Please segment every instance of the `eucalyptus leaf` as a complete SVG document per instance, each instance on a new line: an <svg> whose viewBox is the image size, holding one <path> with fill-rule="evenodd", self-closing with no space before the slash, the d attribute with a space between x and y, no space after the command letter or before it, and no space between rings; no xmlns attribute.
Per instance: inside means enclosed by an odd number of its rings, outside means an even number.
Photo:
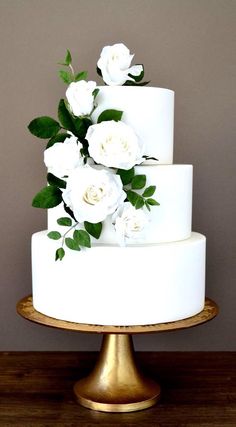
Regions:
<svg viewBox="0 0 236 427"><path fill-rule="evenodd" d="M56 262L58 259L61 260L62 260L65 255L65 252L63 248L61 247L56 250L55 258Z"/></svg>
<svg viewBox="0 0 236 427"><path fill-rule="evenodd" d="M65 238L65 243L68 248L72 250L80 251L81 250L78 244L78 242L73 239L69 237L67 238Z"/></svg>
<svg viewBox="0 0 236 427"><path fill-rule="evenodd" d="M72 222L71 218L67 217L62 217L57 219L57 223L62 226L72 226Z"/></svg>
<svg viewBox="0 0 236 427"><path fill-rule="evenodd" d="M47 180L48 184L61 188L65 189L67 183L63 180L57 177L51 173L48 173L47 176Z"/></svg>
<svg viewBox="0 0 236 427"><path fill-rule="evenodd" d="M37 193L32 202L32 207L47 209L52 208L60 204L62 200L62 193L60 189L58 187L49 185L49 186L44 187L41 191Z"/></svg>
<svg viewBox="0 0 236 427"><path fill-rule="evenodd" d="M142 189L146 184L146 175L137 175L133 177L131 184L132 189Z"/></svg>
<svg viewBox="0 0 236 427"><path fill-rule="evenodd" d="M48 233L47 236L51 239L55 240L59 240L61 237L61 233L57 231L52 231Z"/></svg>
<svg viewBox="0 0 236 427"><path fill-rule="evenodd" d="M97 239L99 239L100 236L102 231L102 222L96 223L92 223L85 221L84 224L85 230L92 236Z"/></svg>
<svg viewBox="0 0 236 427"><path fill-rule="evenodd" d="M134 167L128 170L120 169L117 170L117 174L120 175L121 180L124 186L125 185L130 184L135 174L135 170Z"/></svg>
<svg viewBox="0 0 236 427"><path fill-rule="evenodd" d="M98 118L97 123L100 123L104 121L109 121L113 120L116 121L120 121L122 117L123 113L123 111L112 109L108 109L106 110L105 110L100 114Z"/></svg>
<svg viewBox="0 0 236 427"><path fill-rule="evenodd" d="M57 134L61 128L60 124L57 121L50 117L46 116L42 116L32 120L28 126L29 131L35 136L44 139L51 138Z"/></svg>

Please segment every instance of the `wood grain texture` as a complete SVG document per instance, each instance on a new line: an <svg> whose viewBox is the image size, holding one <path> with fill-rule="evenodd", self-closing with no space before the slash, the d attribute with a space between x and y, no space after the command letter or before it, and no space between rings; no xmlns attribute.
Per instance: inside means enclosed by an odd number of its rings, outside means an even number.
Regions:
<svg viewBox="0 0 236 427"><path fill-rule="evenodd" d="M209 353L205 352L137 353L137 357L140 365L145 368L146 373L161 384L162 390L161 400L155 407L139 412L119 414L102 413L89 410L78 405L75 401L72 389L75 381L87 375L93 366L97 357L97 353L57 352L20 352L16 353L0 353L0 427L91 427L99 426L106 427L110 426L143 427L236 427L236 353L216 352Z"/></svg>
<svg viewBox="0 0 236 427"><path fill-rule="evenodd" d="M26 319L43 325L63 329L90 333L129 334L133 334L148 333L170 331L193 327L208 321L215 317L218 313L218 307L216 303L208 298L206 298L204 310L198 314L189 318L173 322L160 323L154 325L132 326L110 326L90 325L59 320L44 315L35 310L32 303L32 296L27 296L17 303L17 312Z"/></svg>

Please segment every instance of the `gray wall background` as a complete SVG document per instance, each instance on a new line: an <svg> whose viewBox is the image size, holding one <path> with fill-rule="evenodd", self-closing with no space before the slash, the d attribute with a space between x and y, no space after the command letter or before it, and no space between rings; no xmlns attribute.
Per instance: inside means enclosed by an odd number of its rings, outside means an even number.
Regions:
<svg viewBox="0 0 236 427"><path fill-rule="evenodd" d="M236 350L235 329L236 324L235 305L236 300L235 263L236 256L235 213L235 157L236 103L235 82L236 1L221 0L66 0L0 0L1 65L0 70L1 97L0 126L1 139L1 216L0 350L98 350L101 336L55 330L27 322L16 314L15 307L17 301L31 292L30 238L32 233L45 228L46 212L31 207L31 198L45 183L45 171L43 163L43 151L44 143L30 135L26 125L34 118L41 115L50 115L55 117L58 101L64 94L66 88L57 76L57 62L63 58L67 47L71 50L77 69L88 69L90 79L96 79L96 62L103 46L122 41L135 53L135 62L145 64L146 78L151 80L152 85L171 88L176 91L175 116L175 163L190 163L194 165L193 229L207 235L207 295L215 300L220 306L220 314L215 320L192 329L162 334L135 337L136 349L146 350Z"/></svg>

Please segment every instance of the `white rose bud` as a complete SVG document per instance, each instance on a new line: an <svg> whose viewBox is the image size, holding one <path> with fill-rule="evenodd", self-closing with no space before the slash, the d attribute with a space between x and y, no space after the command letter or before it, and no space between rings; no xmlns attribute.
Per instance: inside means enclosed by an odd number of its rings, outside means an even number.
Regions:
<svg viewBox="0 0 236 427"><path fill-rule="evenodd" d="M123 43L119 43L112 46L107 46L103 48L99 59L97 63L98 67L101 71L104 82L108 85L112 86L119 85L123 85L127 80L134 81L134 79L128 75L130 74L134 76L139 76L143 70L143 65L135 65L130 67L131 62L134 56L135 55L131 55L129 50Z"/></svg>
<svg viewBox="0 0 236 427"><path fill-rule="evenodd" d="M145 213L142 209L137 209L129 202L124 202L117 210L114 214L112 218L117 236L118 243L122 246L124 246L127 239L131 238L135 239L141 237L141 234L145 227L148 222L147 217Z"/></svg>
<svg viewBox="0 0 236 427"><path fill-rule="evenodd" d="M96 87L96 82L90 81L80 80L82 81L75 82L71 82L66 92L66 96L71 110L74 115L78 117L80 116L89 115L93 109L94 105L94 99L93 92Z"/></svg>
<svg viewBox="0 0 236 427"><path fill-rule="evenodd" d="M83 159L80 152L82 145L74 135L65 139L64 143L56 143L52 146L44 151L44 162L50 173L60 178L69 175L72 170L83 163Z"/></svg>
<svg viewBox="0 0 236 427"><path fill-rule="evenodd" d="M123 122L119 121L117 122L112 120L110 121L106 121L93 125L89 127L86 135L89 145L89 154L95 161L95 162L103 165L107 167L121 168L127 170L131 168L136 164L140 164L143 160L144 148L144 144L138 138L132 128Z"/></svg>
<svg viewBox="0 0 236 427"><path fill-rule="evenodd" d="M104 220L109 214L113 214L117 207L126 199L126 194L123 190L122 182L119 176L107 170L98 170L87 165L76 168L70 175L67 181L67 186L62 195L63 199L68 207L72 210L77 221L80 222L87 221L93 223L97 223Z"/></svg>

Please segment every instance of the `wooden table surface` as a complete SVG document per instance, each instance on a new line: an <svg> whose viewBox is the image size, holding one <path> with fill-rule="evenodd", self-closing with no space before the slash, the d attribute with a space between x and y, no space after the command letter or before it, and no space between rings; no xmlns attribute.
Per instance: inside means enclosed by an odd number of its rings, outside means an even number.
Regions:
<svg viewBox="0 0 236 427"><path fill-rule="evenodd" d="M161 384L162 394L160 402L154 407L138 412L118 414L97 412L81 407L75 402L72 389L75 381L88 373L94 365L98 353L88 352L5 352L0 354L0 426L29 427L72 427L115 426L138 427L236 427L236 352L146 352L137 353L137 358L144 371L150 375Z"/></svg>

